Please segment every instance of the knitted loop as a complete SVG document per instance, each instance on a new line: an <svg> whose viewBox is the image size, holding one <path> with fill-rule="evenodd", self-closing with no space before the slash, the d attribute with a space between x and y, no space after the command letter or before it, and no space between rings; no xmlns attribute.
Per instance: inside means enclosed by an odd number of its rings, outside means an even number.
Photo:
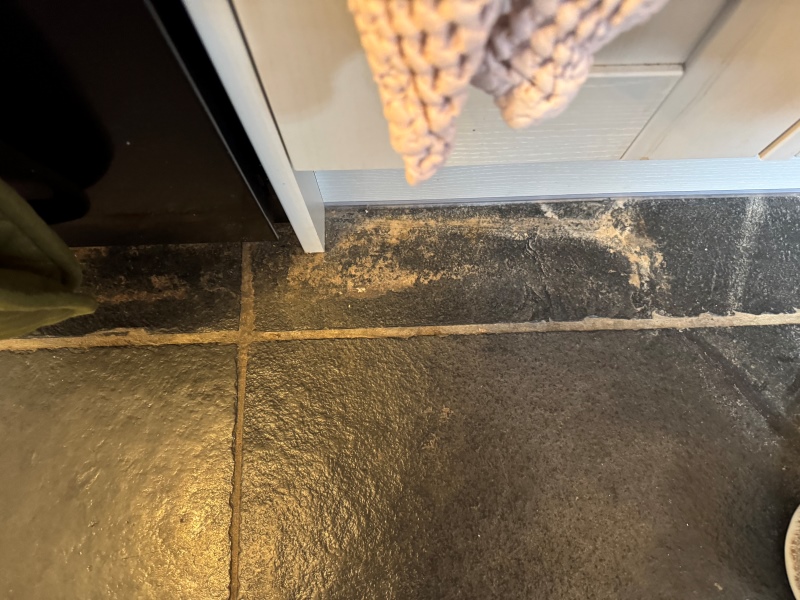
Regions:
<svg viewBox="0 0 800 600"><path fill-rule="evenodd" d="M642 22L665 5L668 0L348 0L382 101L393 147L403 158L408 182L413 185L431 177L445 161L453 148L456 119L464 105L470 83L493 96L507 124L517 129L560 114L575 96L589 74L594 53L620 33Z"/></svg>

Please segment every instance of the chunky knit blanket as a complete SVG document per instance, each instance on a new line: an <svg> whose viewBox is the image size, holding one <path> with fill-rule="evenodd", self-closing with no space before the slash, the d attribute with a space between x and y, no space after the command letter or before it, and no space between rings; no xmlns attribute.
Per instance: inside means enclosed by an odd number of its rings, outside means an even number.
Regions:
<svg viewBox="0 0 800 600"><path fill-rule="evenodd" d="M408 182L412 184L430 178L447 158L453 146L456 119L465 104L469 83L492 95L507 124L518 129L559 114L570 103L587 77L596 51L620 33L640 23L660 9L668 0L348 0L383 104L393 148L403 157Z"/></svg>

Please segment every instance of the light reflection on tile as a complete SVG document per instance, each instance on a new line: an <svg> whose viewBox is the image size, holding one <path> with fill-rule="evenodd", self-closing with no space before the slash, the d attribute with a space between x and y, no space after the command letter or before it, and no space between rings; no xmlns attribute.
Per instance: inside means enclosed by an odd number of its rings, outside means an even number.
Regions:
<svg viewBox="0 0 800 600"><path fill-rule="evenodd" d="M227 598L230 556L229 539L232 462L231 441L235 401L235 347L193 346L144 349L101 349L20 354L0 353L0 372L3 376L0 404L0 510L3 533L0 548L0 596L11 598Z"/></svg>

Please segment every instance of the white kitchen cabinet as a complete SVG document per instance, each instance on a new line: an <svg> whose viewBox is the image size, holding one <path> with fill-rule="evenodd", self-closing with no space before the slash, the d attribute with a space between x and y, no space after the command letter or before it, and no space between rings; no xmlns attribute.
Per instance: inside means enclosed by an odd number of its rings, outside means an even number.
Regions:
<svg viewBox="0 0 800 600"><path fill-rule="evenodd" d="M800 55L800 36L796 33L800 20L800 0L743 0L733 7L686 66L685 75L627 153L625 158L658 160L740 158L758 156L800 119L800 62L794 58Z"/></svg>
<svg viewBox="0 0 800 600"><path fill-rule="evenodd" d="M459 121L456 147L445 168L429 181L412 188L403 181L401 161L391 149L381 106L345 0L224 0L184 0L256 147L270 148L260 154L296 229L307 250L321 248L321 203L374 202L428 202L650 194L728 193L800 189L800 60L800 37L794 33L800 18L800 0L673 0L649 22L621 36L600 52L589 80L571 106L556 119L520 132L506 128L490 99L474 89ZM226 11L238 20L239 30L221 28L211 15ZM223 73L235 63L237 75Z"/></svg>
<svg viewBox="0 0 800 600"><path fill-rule="evenodd" d="M291 1L233 0L254 60L294 169L302 170L349 170L402 168L402 162L391 147L380 101L345 0L315 0ZM520 163L562 160L619 160L683 74L682 65L725 6L725 0L672 0L665 10L640 29L626 33L598 54L595 71L570 108L561 117L522 131L508 129L490 97L475 88L458 122L458 138L448 166Z"/></svg>

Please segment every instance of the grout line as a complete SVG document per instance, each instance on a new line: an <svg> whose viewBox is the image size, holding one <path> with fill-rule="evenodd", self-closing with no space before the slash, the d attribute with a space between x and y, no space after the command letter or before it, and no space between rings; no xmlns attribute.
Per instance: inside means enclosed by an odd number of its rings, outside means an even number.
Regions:
<svg viewBox="0 0 800 600"><path fill-rule="evenodd" d="M635 331L648 330L718 328L786 325L800 325L800 311L789 313L757 315L739 312L725 316L706 314L693 317L673 317L658 315L648 319L588 318L578 321L558 321L393 327L320 329L255 332L252 285L252 275L242 281L250 287L247 297L242 297L242 316L239 331L227 331L185 334L152 334L134 329L125 335L92 334L81 337L15 339L0 341L0 351L16 352L80 348L212 344L237 344L246 350L252 342L373 338L407 338L421 336L434 336L566 332Z"/></svg>
<svg viewBox="0 0 800 600"><path fill-rule="evenodd" d="M800 311L786 314L770 314L754 315L740 312L729 316L718 316L706 314L695 317L676 317L656 316L652 318L642 319L590 318L579 321L554 321L458 325L397 327L308 330L255 332L253 341L276 341L373 338L409 338L413 337L525 333L631 331L674 329L678 330L708 328L746 327L778 325L800 325Z"/></svg>
<svg viewBox="0 0 800 600"><path fill-rule="evenodd" d="M149 333L143 330L131 330L125 333L115 334L90 334L78 337L48 338L28 338L4 340L0 341L0 351L26 351L68 349L115 347L158 346L171 345L220 344L236 344L239 339L239 331L223 331L199 333L183 333L175 334Z"/></svg>
<svg viewBox="0 0 800 600"><path fill-rule="evenodd" d="M249 350L255 327L253 274L252 263L252 245L246 242L242 244L241 270L240 316L237 358L237 390L236 413L233 436L234 440L233 448L234 462L231 501L232 514L230 531L231 549L230 584L230 600L237 600L239 593L240 536L241 528L241 508L243 449L243 428L247 370Z"/></svg>

